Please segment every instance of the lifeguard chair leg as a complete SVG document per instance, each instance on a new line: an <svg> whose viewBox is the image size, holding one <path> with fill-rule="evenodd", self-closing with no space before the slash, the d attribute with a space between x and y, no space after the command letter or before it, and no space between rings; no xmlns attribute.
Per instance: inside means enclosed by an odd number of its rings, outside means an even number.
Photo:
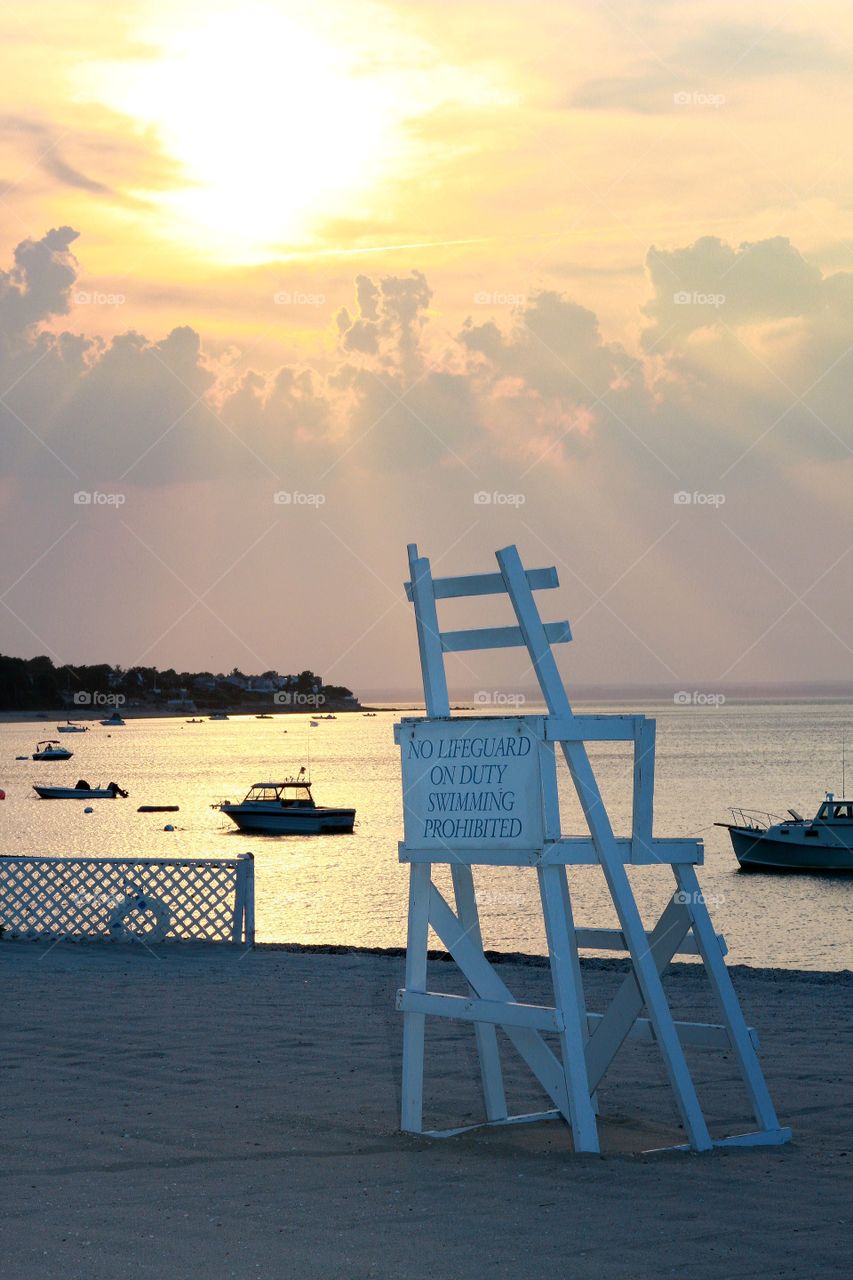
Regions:
<svg viewBox="0 0 853 1280"><path fill-rule="evenodd" d="M480 1066L485 1111L488 1121L505 1120L508 1114L496 1028L486 1023L475 1023L475 1032ZM459 920L474 945L484 954L475 893L472 868L468 865L459 863L451 865L451 875ZM471 993L475 994L473 987L468 986Z"/></svg>
<svg viewBox="0 0 853 1280"><path fill-rule="evenodd" d="M425 992L427 976L427 951L431 878L429 864L413 864L410 868L410 879L405 984L407 990ZM401 1128L405 1131L419 1133L423 1128L423 1099L425 1024L425 1014L407 1011L403 1016L402 1091L401 1100Z"/></svg>

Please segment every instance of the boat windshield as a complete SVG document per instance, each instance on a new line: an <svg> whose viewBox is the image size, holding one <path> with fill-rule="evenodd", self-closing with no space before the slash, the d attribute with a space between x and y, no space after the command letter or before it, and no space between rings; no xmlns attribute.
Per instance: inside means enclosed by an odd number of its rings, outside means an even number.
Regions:
<svg viewBox="0 0 853 1280"><path fill-rule="evenodd" d="M304 784L267 783L254 785L246 797L246 801L276 803L286 807L292 805L313 805L310 787Z"/></svg>
<svg viewBox="0 0 853 1280"><path fill-rule="evenodd" d="M817 820L824 821L853 821L853 801L827 801L822 804L817 815Z"/></svg>

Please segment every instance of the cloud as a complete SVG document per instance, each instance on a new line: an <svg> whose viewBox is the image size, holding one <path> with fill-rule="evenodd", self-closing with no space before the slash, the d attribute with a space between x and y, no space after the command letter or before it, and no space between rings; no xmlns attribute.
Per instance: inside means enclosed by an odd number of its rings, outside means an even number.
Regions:
<svg viewBox="0 0 853 1280"><path fill-rule="evenodd" d="M718 24L697 34L686 37L659 57L642 59L625 75L593 78L582 83L571 93L565 104L573 109L622 111L640 114L671 113L678 104L677 95L684 93L725 93L731 86L775 76L850 76L851 57L830 46L821 36L809 32L780 30L747 24Z"/></svg>
<svg viewBox="0 0 853 1280"><path fill-rule="evenodd" d="M647 321L637 355L602 335L596 314L555 290L539 290L500 318L470 319L454 334L432 323L432 290L423 273L354 278L354 300L335 317L336 349L320 368L295 361L272 371L239 369L233 353L211 356L195 328L181 325L159 340L129 330L107 341L45 327L68 314L76 294L75 230L61 228L18 246L12 268L0 276L0 331L5 339L0 366L10 467L120 479L125 483L154 486L240 475L315 485L320 477L394 473L470 477L527 468L619 460L640 476L721 471L780 417L772 438L802 456L833 457L846 430L846 382L852 360L845 354L853 305L853 273L824 276L783 237L732 247L710 236L673 251L650 250L646 263L652 295L642 311ZM765 454L748 450L754 466ZM807 404L790 403L809 392Z"/></svg>
<svg viewBox="0 0 853 1280"><path fill-rule="evenodd" d="M50 127L38 121L30 120L24 117L6 116L0 119L0 133L13 139L23 137L31 140L32 165L40 169L62 185L96 194L113 194L108 186L87 176L65 159L60 149L61 136Z"/></svg>
<svg viewBox="0 0 853 1280"><path fill-rule="evenodd" d="M387 276L377 285L362 274L356 278L356 315L352 317L346 307L339 312L337 322L344 350L369 355L380 356L384 366L412 376L416 373L419 343L426 321L425 314L433 295L422 272L414 270L409 277Z"/></svg>
<svg viewBox="0 0 853 1280"><path fill-rule="evenodd" d="M696 329L714 325L738 325L789 317L813 315L838 288L822 278L820 270L806 261L785 236L752 243L746 242L736 249L709 235L689 246L670 251L650 248L646 263L655 295L642 311L653 322L644 335L646 346L656 346L666 339L671 345Z"/></svg>
<svg viewBox="0 0 853 1280"><path fill-rule="evenodd" d="M519 539L530 562L557 563L582 622L590 677L663 679L733 663L791 602L784 583L806 592L847 546L849 518L843 437L848 430L853 273L824 276L786 241L778 238L733 248L709 237L675 250L649 253L645 336L634 352L606 337L594 312L551 288L448 331L434 310L432 287L422 273L355 278L352 296L312 361L290 360L272 371L244 367L235 348L211 349L189 324L154 338L130 329L109 339L73 333L77 232L63 227L19 246L0 282L0 411L9 548L34 510L38 535L9 576L25 575L11 603L34 633L64 647L71 617L81 656L96 634L130 660L165 633L162 665L174 664L172 630L192 599L163 565L200 590L224 578L218 607L227 624L212 665L223 666L250 616L253 638L281 635L281 603L270 587L279 563L294 563L292 597L313 602L285 623L289 640L349 681L368 668L374 683L388 680L388 639L380 641L377 620L398 595L398 547L418 538L436 556L459 543L458 564L483 565L491 548ZM840 647L804 610L803 625L760 645L737 674L781 675L839 661ZM72 507L74 490L99 488L129 493L119 521L104 524L114 511ZM728 317L672 299L676 286L710 291L731 280ZM840 634L845 606L834 570L819 613ZM79 594L92 591L92 560L112 587L92 600L98 621L77 620ZM724 494L723 507L676 508L674 492ZM279 489L323 496L323 504L272 504ZM185 661L210 639L196 618L187 632ZM474 504L481 492L513 497L513 505ZM56 541L60 547L26 576L34 558ZM594 588L604 592L612 613L597 610ZM16 633L12 651L36 642ZM363 662L358 637L371 636Z"/></svg>
<svg viewBox="0 0 853 1280"><path fill-rule="evenodd" d="M14 266L8 271L0 271L0 332L7 335L20 334L37 323L54 316L67 314L70 308L70 290L77 276L78 262L68 247L78 238L79 233L68 227L61 227L50 231L38 241L28 239L20 243L14 251Z"/></svg>

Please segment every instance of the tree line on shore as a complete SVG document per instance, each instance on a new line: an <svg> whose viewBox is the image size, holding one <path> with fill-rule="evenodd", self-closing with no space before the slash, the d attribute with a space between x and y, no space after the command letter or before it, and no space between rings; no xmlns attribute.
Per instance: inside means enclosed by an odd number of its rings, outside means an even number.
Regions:
<svg viewBox="0 0 853 1280"><path fill-rule="evenodd" d="M118 705L166 706L184 703L213 708L267 702L283 710L325 705L358 705L351 691L343 685L326 684L309 669L289 676L270 670L256 676L246 675L237 668L228 673L160 671L153 667L135 666L127 669L107 664L56 666L47 655L26 659L0 655L0 711L50 710L65 707L83 709L111 703Z"/></svg>

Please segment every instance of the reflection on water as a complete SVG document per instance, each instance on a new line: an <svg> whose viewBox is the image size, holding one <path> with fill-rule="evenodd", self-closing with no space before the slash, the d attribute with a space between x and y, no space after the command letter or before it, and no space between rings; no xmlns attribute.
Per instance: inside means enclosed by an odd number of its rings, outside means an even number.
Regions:
<svg viewBox="0 0 853 1280"><path fill-rule="evenodd" d="M351 713L309 729L309 716L241 717L192 725L181 719L130 719L124 730L94 726L89 734L64 738L75 757L70 762L15 762L55 729L52 721L0 725L0 784L8 796L0 805L3 853L136 856L222 856L250 850L255 858L258 940L385 946L405 944L406 872L396 859L402 829L398 755L391 732L399 713L381 712L373 718ZM662 836L702 835L706 842L706 864L699 875L716 927L726 935L732 963L819 969L853 968L853 931L849 928L853 879L739 874L726 832L713 826L732 804L783 811L790 805L811 817L826 788L839 790L840 741L851 712L843 705L790 703L705 708L643 705L617 708L658 716L655 834ZM353 836L265 837L242 834L210 805L222 799L240 799L255 781L277 780L308 762L308 747L317 803L358 809ZM545 952L534 872L513 868L477 870L485 945L504 950ZM589 749L617 834L629 832L630 744L591 744ZM590 926L616 923L600 871L591 866L569 872L577 924ZM81 776L94 785L114 780L131 792L128 800L94 801L91 816L79 801L40 801L31 790L33 781L72 786ZM630 872L644 919L653 924L673 883L667 869L650 868ZM567 834L584 830L566 787L563 827ZM178 803L178 814L137 814L138 804ZM447 876L438 868L435 880L449 891Z"/></svg>

